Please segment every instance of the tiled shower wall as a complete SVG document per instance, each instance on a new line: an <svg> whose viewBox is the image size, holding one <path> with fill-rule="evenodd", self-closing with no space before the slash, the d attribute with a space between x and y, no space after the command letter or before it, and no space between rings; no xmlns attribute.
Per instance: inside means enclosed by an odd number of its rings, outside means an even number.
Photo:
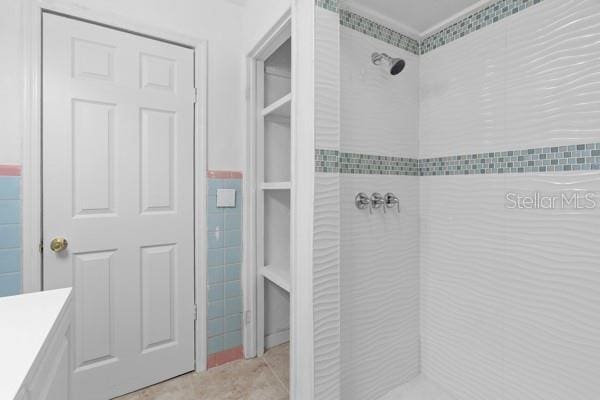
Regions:
<svg viewBox="0 0 600 400"><path fill-rule="evenodd" d="M5 296L13 295L21 293L22 282L21 261L21 186L20 167L11 165L0 165L0 297Z"/></svg>
<svg viewBox="0 0 600 400"><path fill-rule="evenodd" d="M436 166L444 176L421 177L421 323L423 372L459 400L553 400L598 398L600 362L600 249L596 232L600 232L600 209L555 208L551 209L508 209L506 193L530 194L537 192L554 195L600 191L600 164L594 144L600 141L600 2L593 0L546 0L430 51L421 57L420 157L422 169L431 168L431 158L444 157ZM460 159L448 160L446 156L469 155Z"/></svg>
<svg viewBox="0 0 600 400"><path fill-rule="evenodd" d="M597 397L597 373L600 369L600 269L596 268L600 253L594 237L600 226L600 209L508 210L506 192L549 193L600 192L599 130L600 3L592 0L503 0L491 2L420 42L417 52L412 41L356 14L341 9L341 128L339 148L320 144L317 129L316 181L339 177L341 212L341 264L337 270L341 286L341 398L377 399L383 392L410 379L410 356L389 356L395 351L418 351L413 374L420 370L460 400L536 400L592 399ZM417 208L403 207L403 224L357 213L350 201L356 192L378 190L385 185L399 191L404 205L417 204ZM417 79L404 73L388 82L369 63L369 52L387 50L392 54L419 53ZM391 307L381 293L395 293L393 288L385 288L384 278L391 282L410 270L410 256L394 253L401 244L410 248L410 236L402 236L403 228L417 238L417 283L402 290L408 296ZM415 123L407 116L394 123L391 109L400 114L408 105L419 118ZM410 89L390 87L400 81L419 82L416 97ZM403 342L420 322L420 342ZM317 5L330 12L338 9L330 3L317 1ZM315 201L315 238L318 212L328 208ZM388 235L397 237L392 252L387 247ZM413 103L393 106L394 96ZM416 302L410 295L410 287L417 287ZM359 48L374 39L361 55ZM411 152L410 143L416 143L417 152ZM397 286L412 281L404 277ZM323 185L315 195L326 193ZM393 319L406 312L397 324ZM417 216L411 226L410 214ZM336 341L330 340L334 354Z"/></svg>
<svg viewBox="0 0 600 400"><path fill-rule="evenodd" d="M213 367L243 356L242 345L242 315L243 305L241 279L242 241L242 176L240 172L220 171L210 171L208 175L208 207L207 211L208 241L208 268L207 272L208 286L208 366ZM216 204L217 189L236 189L236 206L232 208L218 208Z"/></svg>
<svg viewBox="0 0 600 400"><path fill-rule="evenodd" d="M341 398L345 400L364 400L377 399L397 386L414 378L419 372L419 254L418 229L419 179L415 160L418 154L418 97L419 59L409 46L405 49L395 46L407 42L400 40L380 40L342 22L340 29L341 45L341 140L339 164L341 176L341 190L339 199L341 206ZM358 210L354 204L354 197L359 192L384 194L391 192L400 197L401 209L376 210L372 214L367 210ZM384 68L374 68L370 58L373 51L384 52L406 59L406 66L400 78L392 76ZM385 30L380 30L387 35L383 38L395 37Z"/></svg>
<svg viewBox="0 0 600 400"><path fill-rule="evenodd" d="M340 287L339 283L340 271L340 206L339 202L340 184L340 176L338 171L317 169L315 175L314 191L313 280L314 357L314 400L340 399ZM336 56L340 50L339 20L337 12L331 9L333 2L328 0L325 4L331 8L316 7L315 58L315 139L316 147L327 153L338 154L340 149L340 59Z"/></svg>

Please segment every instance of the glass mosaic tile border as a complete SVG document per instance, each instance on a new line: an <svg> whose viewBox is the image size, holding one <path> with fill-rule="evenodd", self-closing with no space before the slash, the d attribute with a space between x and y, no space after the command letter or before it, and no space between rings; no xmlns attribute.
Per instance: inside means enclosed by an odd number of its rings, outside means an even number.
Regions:
<svg viewBox="0 0 600 400"><path fill-rule="evenodd" d="M355 174L423 176L462 175L552 172L585 171L600 170L600 143L588 143L575 145L533 148L529 149L459 155L422 159L340 152L336 150L317 149L315 153L315 172Z"/></svg>
<svg viewBox="0 0 600 400"><path fill-rule="evenodd" d="M332 173L340 173L339 162L340 152L336 150L315 149L315 172Z"/></svg>
<svg viewBox="0 0 600 400"><path fill-rule="evenodd" d="M543 1L544 0L499 0L488 5L456 21L450 25L422 40L420 46L421 55L463 37L469 34L517 13Z"/></svg>
<svg viewBox="0 0 600 400"><path fill-rule="evenodd" d="M338 1L336 0L315 0L316 7L317 6L327 10L335 12L338 12Z"/></svg>
<svg viewBox="0 0 600 400"><path fill-rule="evenodd" d="M340 24L367 35L418 55L422 55L426 53L499 21L507 17L515 14L543 1L544 0L498 0L459 19L449 25L419 41L382 25L348 10L339 9L338 0L315 0L316 6L335 12L340 12Z"/></svg>
<svg viewBox="0 0 600 400"><path fill-rule="evenodd" d="M585 144L551 147L535 148L520 150L462 155L423 159L419 160L420 176L449 175L492 174L578 171L600 170L600 143Z"/></svg>
<svg viewBox="0 0 600 400"><path fill-rule="evenodd" d="M341 152L334 150L317 149L315 153L315 172L354 174L383 175L404 175L417 176L419 172L417 159L400 157L375 155Z"/></svg>
<svg viewBox="0 0 600 400"><path fill-rule="evenodd" d="M373 155L353 153L348 153L340 152L340 172L346 174L359 174L382 175L403 175L416 176L419 174L418 159L400 157Z"/></svg>
<svg viewBox="0 0 600 400"><path fill-rule="evenodd" d="M419 41L400 33L351 11L340 9L339 12L341 25L362 33L397 47L408 51L414 54L419 55L420 47Z"/></svg>

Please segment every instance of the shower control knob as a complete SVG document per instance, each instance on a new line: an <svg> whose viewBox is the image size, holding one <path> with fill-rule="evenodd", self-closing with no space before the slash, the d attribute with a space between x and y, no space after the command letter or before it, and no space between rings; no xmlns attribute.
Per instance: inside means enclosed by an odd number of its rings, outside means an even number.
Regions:
<svg viewBox="0 0 600 400"><path fill-rule="evenodd" d="M356 195L355 199L355 203L356 207L360 210L363 210L367 208L370 204L371 203L368 195L364 193L360 193Z"/></svg>
<svg viewBox="0 0 600 400"><path fill-rule="evenodd" d="M387 208L392 208L397 207L397 211L400 212L400 203L399 198L392 193L387 193L384 197L385 204Z"/></svg>
<svg viewBox="0 0 600 400"><path fill-rule="evenodd" d="M376 192L371 195L371 210L373 209L377 209L381 208L384 204L385 202L383 196L379 193ZM385 208L384 211L385 213Z"/></svg>

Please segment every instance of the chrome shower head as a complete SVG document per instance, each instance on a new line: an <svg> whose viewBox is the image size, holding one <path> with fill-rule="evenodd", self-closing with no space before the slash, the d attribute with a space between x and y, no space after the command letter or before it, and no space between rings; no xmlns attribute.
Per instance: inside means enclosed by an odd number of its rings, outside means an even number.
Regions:
<svg viewBox="0 0 600 400"><path fill-rule="evenodd" d="M373 52L372 55L372 61L374 65L380 65L384 63L384 61L387 62L390 74L395 75L399 74L404 69L406 64L404 60L400 58L393 58L385 53L381 53Z"/></svg>

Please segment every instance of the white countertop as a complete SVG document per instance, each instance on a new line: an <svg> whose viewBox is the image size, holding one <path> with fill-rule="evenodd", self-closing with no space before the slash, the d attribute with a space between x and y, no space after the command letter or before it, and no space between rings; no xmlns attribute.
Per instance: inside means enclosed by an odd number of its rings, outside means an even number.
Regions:
<svg viewBox="0 0 600 400"><path fill-rule="evenodd" d="M0 298L0 399L13 399L16 395L26 377L36 358L70 296L71 288L48 291Z"/></svg>

